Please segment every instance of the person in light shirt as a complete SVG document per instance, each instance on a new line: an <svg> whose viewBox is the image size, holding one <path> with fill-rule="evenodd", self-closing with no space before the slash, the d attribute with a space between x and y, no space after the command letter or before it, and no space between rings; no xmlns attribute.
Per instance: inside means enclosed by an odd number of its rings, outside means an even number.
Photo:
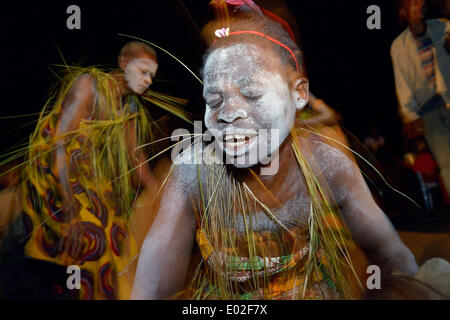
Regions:
<svg viewBox="0 0 450 320"><path fill-rule="evenodd" d="M403 123L405 136L407 140L424 135L431 151L439 166L442 178L448 194L450 193L450 61L448 41L450 29L450 23L447 18L426 20L423 13L424 5L424 0L399 0L399 16L407 22L408 26L394 41L391 47L391 56L393 64L396 88L399 105L399 110Z"/></svg>

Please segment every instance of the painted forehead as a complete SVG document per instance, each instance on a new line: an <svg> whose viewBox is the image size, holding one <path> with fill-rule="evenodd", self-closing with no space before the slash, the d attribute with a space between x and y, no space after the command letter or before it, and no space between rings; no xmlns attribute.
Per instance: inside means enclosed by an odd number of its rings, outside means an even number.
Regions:
<svg viewBox="0 0 450 320"><path fill-rule="evenodd" d="M255 82L258 83L264 83L268 76L272 77L281 72L281 65L278 58L270 47L266 48L262 46L251 43L237 43L226 47L222 47L215 50L208 56L204 68L204 79L205 85L218 85L223 84L223 81L231 81L240 86L245 86Z"/></svg>
<svg viewBox="0 0 450 320"><path fill-rule="evenodd" d="M155 59L148 57L150 56L140 55L142 56L135 57L131 59L130 59L129 63L138 64L146 64L157 65L157 61Z"/></svg>

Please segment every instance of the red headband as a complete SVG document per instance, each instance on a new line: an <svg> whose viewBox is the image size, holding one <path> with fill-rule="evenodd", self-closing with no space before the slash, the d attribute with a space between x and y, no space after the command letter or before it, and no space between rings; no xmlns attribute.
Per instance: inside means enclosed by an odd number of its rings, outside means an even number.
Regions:
<svg viewBox="0 0 450 320"><path fill-rule="evenodd" d="M249 31L251 30L245 31L238 31L230 32L223 28L224 29L218 30L216 30L216 36L218 31L221 35L219 38L227 37L233 35L247 34L251 34L259 36L265 38L270 41L282 47L288 51L291 55L294 60L296 67L297 72L299 72L299 67L298 62L293 51L287 46L283 44L277 40L263 33L256 31ZM215 39L213 43L214 43L218 40L216 39Z"/></svg>
<svg viewBox="0 0 450 320"><path fill-rule="evenodd" d="M247 7L253 11L266 16L275 21L281 24L281 25L288 33L291 39L295 42L295 37L293 32L288 23L280 17L273 13L263 8L261 8L257 5L251 0L224 0L225 3L231 5L236 6L241 9ZM297 72L299 72L299 67L298 62L293 51L287 46L283 44L279 41L263 33L256 31L241 31L229 32L229 28L223 28L215 31L215 35L219 38L227 37L231 35L247 34L251 34L259 36L265 38L282 47L288 51L291 55L294 60L296 67ZM214 43L217 39L212 42Z"/></svg>

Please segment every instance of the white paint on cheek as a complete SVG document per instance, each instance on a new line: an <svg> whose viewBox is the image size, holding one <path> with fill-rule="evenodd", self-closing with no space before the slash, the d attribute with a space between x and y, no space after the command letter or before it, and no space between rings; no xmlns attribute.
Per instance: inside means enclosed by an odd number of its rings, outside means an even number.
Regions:
<svg viewBox="0 0 450 320"><path fill-rule="evenodd" d="M273 64L277 63L276 58L270 57L266 54L261 47L253 44L246 44L238 43L228 47L216 49L208 58L205 65L205 86L208 86L209 81L213 81L217 85L224 87L235 82L244 76L258 80L265 94L262 99L259 113L263 116L264 120L270 121L275 116L279 116L285 112L286 103L282 103L291 98L290 96L288 85L279 72L273 71L278 69L273 65L267 65L262 68L260 64L263 62Z"/></svg>
<svg viewBox="0 0 450 320"><path fill-rule="evenodd" d="M137 67L135 61L135 60L129 62L124 70L125 74L124 78L127 82L128 86L134 91L138 90L137 85L139 81L139 80L136 75L137 73Z"/></svg>
<svg viewBox="0 0 450 320"><path fill-rule="evenodd" d="M206 107L205 115L204 119L206 128L209 129L213 128L213 126L211 122L210 121L211 116L213 112L210 109L209 111L209 107Z"/></svg>
<svg viewBox="0 0 450 320"><path fill-rule="evenodd" d="M125 74L124 78L127 82L129 88L136 92L140 93L146 89L142 87L147 85L141 72L140 68L144 68L150 71L156 72L157 68L157 64L154 60L147 58L138 58L130 61L126 66L124 70Z"/></svg>
<svg viewBox="0 0 450 320"><path fill-rule="evenodd" d="M256 83L249 85L262 93L261 97L258 102L248 104L254 104L254 109L249 110L252 118L258 122L262 129L277 129L280 141L272 144L272 151L278 148L280 144L287 136L294 122L295 112L295 105L292 101L292 98L288 81L283 75L283 67L278 59L276 55L270 54L261 47L253 44L248 44L238 43L227 47L219 48L212 52L205 63L205 88L211 85L218 87L221 91L226 92L237 87L241 90L245 89L240 86L240 80L246 78ZM207 106L205 116L205 123L207 128L211 128L213 124L210 120L211 113ZM226 97L228 103L232 103L233 99L242 99L233 93Z"/></svg>
<svg viewBox="0 0 450 320"><path fill-rule="evenodd" d="M281 117L285 116L288 112L285 107L288 107L289 93L288 87L285 82L279 74L274 72L269 72L265 71L258 74L258 79L263 85L267 89L262 97L260 101L260 106L258 112L260 113L269 120L274 118Z"/></svg>
<svg viewBox="0 0 450 320"><path fill-rule="evenodd" d="M264 87L268 89L261 99L257 111L263 122L268 124L264 126L273 129L278 130L278 136L280 140L277 142L272 142L271 146L272 152L277 149L287 136L294 123L295 111L295 107L292 103L288 84L286 82L279 73L273 72L263 72L260 76L260 81L263 83Z"/></svg>

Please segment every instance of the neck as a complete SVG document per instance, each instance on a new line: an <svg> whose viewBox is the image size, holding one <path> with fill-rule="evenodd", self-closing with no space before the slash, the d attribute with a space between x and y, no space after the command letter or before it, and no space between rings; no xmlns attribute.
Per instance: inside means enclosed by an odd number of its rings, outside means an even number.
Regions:
<svg viewBox="0 0 450 320"><path fill-rule="evenodd" d="M278 171L272 175L262 175L261 170L262 168L271 166L272 162L266 166L257 166L250 168L256 175L256 178L248 169L236 169L239 170L246 170L242 174L243 180L260 200L266 199L263 202L267 204L272 204L273 207L277 204L272 202L265 188L267 188L274 197L281 203L291 198L295 194L298 189L298 185L301 180L300 174L300 170L291 146L292 139L289 135L279 148L277 157L279 158L271 161L278 161ZM264 184L262 187L260 182Z"/></svg>
<svg viewBox="0 0 450 320"><path fill-rule="evenodd" d="M418 34L423 33L426 31L427 27L425 20L422 19L422 20L415 22L409 24L409 28L413 35L417 35Z"/></svg>
<svg viewBox="0 0 450 320"><path fill-rule="evenodd" d="M124 77L124 75L123 71L112 71L111 74L117 82L119 84L120 92L121 96L124 96L130 93L131 91L128 87Z"/></svg>

